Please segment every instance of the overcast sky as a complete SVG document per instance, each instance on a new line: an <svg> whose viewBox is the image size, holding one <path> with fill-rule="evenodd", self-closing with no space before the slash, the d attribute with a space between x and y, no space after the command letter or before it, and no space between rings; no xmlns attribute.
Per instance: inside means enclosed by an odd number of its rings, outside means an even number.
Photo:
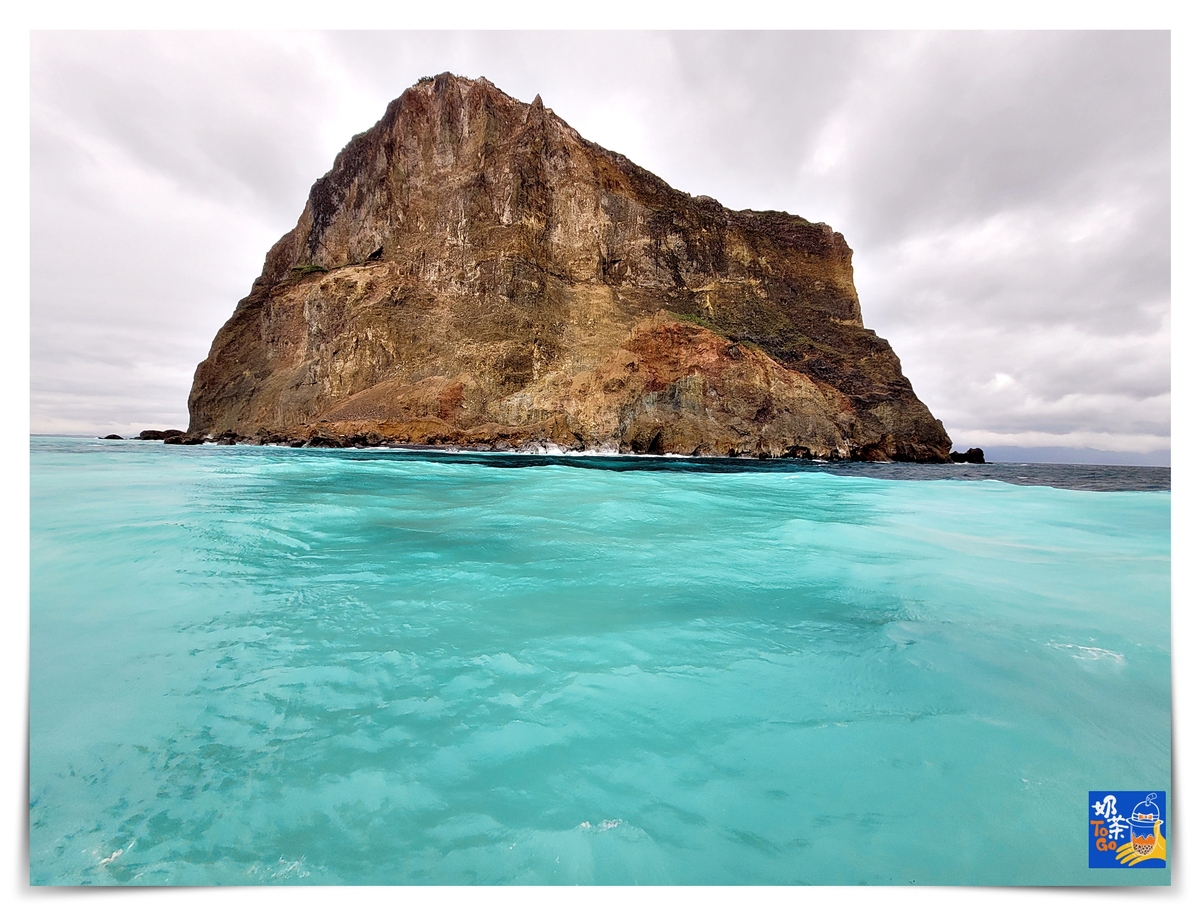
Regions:
<svg viewBox="0 0 1200 915"><path fill-rule="evenodd" d="M833 225L851 245L864 322L891 342L918 395L945 424L957 447L1041 446L1156 453L1170 445L1170 40L1166 32L996 33L134 33L33 33L31 57L31 431L130 434L147 427L186 427L189 383L218 329L258 275L268 247L295 224L311 186L350 137L375 123L388 102L422 76L448 71L489 80L523 102L536 95L587 138L626 155L683 191L715 197L728 207L784 210Z"/></svg>

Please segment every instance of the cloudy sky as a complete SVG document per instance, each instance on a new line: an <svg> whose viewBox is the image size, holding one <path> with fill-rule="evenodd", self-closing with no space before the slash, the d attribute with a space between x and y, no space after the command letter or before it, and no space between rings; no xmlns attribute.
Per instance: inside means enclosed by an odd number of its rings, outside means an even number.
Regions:
<svg viewBox="0 0 1200 915"><path fill-rule="evenodd" d="M447 71L486 78L524 102L536 95L586 137L626 155L684 191L715 197L728 207L786 210L834 226L851 244L865 324L890 340L915 388L960 447L982 446L993 455L1081 455L1084 448L1126 453L1122 460L1164 461L1170 442L1170 41L1166 32L878 33L797 32L581 33L45 33L34 33L31 47L31 423L33 432L120 433L187 424L186 399L194 368L261 268L268 247L295 224L311 185L350 137L374 124L389 101L422 76Z"/></svg>

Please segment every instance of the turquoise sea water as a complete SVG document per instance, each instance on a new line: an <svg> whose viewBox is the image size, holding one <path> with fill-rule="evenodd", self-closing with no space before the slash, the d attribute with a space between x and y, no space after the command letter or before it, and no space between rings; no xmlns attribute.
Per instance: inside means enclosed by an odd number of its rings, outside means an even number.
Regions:
<svg viewBox="0 0 1200 915"><path fill-rule="evenodd" d="M682 473L466 463L383 453L36 439L31 443L30 849L33 884L388 883L888 883L1068 884L1168 882L1171 870L1088 870L1088 790L1170 790L1169 491L1090 492L971 479L882 479L825 473Z"/></svg>

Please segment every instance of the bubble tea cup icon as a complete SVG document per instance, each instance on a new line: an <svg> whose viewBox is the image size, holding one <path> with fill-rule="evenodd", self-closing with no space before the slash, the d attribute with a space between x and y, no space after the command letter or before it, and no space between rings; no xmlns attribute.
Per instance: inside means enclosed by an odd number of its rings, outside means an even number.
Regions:
<svg viewBox="0 0 1200 915"><path fill-rule="evenodd" d="M1149 793L1145 800L1135 806L1129 819L1131 830L1131 843L1135 852L1139 855L1147 855L1154 849L1155 841L1154 826L1161 820L1159 808L1154 802L1157 797L1157 793Z"/></svg>

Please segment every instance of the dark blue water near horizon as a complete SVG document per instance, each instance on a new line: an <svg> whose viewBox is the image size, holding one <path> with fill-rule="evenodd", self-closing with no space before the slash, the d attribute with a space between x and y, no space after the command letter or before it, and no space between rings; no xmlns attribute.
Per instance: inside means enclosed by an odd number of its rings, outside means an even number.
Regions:
<svg viewBox="0 0 1200 915"><path fill-rule="evenodd" d="M1170 472L1162 467L853 464L219 446L33 437L30 448L30 877L32 884L529 883L1139 884L1169 882L1171 870L1088 870L1086 801L1090 790L1170 790Z"/></svg>
<svg viewBox="0 0 1200 915"><path fill-rule="evenodd" d="M907 481L994 481L1016 484L1093 491L1170 491L1171 469L1167 467L1040 463L920 464L901 462L828 462L792 459L767 459L567 453L558 454L452 451L415 448L384 448L376 449L350 449L348 457L369 460L385 455L397 460L427 460L506 467L568 466L595 470L690 473L826 473L831 475Z"/></svg>

